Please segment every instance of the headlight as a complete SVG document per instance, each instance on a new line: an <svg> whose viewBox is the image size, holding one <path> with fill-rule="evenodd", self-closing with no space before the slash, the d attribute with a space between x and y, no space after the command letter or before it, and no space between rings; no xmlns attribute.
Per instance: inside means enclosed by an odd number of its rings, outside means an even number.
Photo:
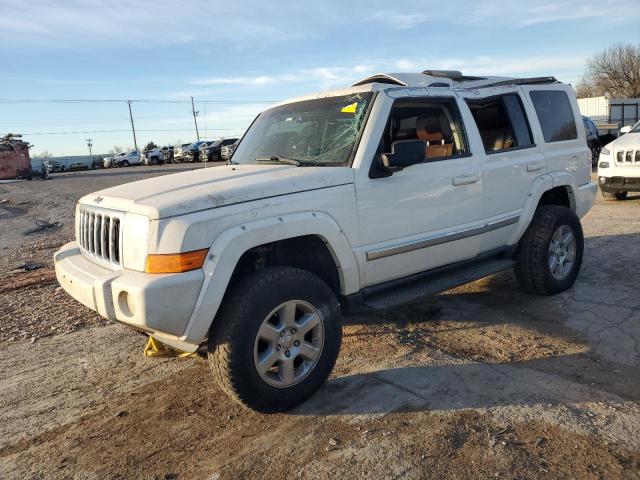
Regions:
<svg viewBox="0 0 640 480"><path fill-rule="evenodd" d="M609 162L606 162L604 161L599 163L599 168L609 168Z"/></svg>
<svg viewBox="0 0 640 480"><path fill-rule="evenodd" d="M604 146L601 150L600 154L602 155L606 155L606 156L610 155L610 151L605 147Z"/></svg>

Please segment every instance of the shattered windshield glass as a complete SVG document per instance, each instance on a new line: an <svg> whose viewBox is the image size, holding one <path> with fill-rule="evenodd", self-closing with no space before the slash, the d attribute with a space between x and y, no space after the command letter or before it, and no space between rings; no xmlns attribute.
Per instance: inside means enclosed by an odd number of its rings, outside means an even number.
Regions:
<svg viewBox="0 0 640 480"><path fill-rule="evenodd" d="M350 95L324 98L283 105L266 111L259 115L242 140L233 156L233 163L288 163L303 166L343 166L348 164L372 96L371 92Z"/></svg>

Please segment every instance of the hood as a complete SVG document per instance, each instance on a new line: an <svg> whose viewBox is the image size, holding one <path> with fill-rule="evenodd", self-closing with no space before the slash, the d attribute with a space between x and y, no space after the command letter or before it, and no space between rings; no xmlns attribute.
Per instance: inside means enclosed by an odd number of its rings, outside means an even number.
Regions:
<svg viewBox="0 0 640 480"><path fill-rule="evenodd" d="M283 195L353 183L354 179L354 171L349 167L300 167L285 165L252 165L227 165L161 176L125 184L96 192L82 198L79 202L89 205L142 214L153 220L185 214Z"/></svg>
<svg viewBox="0 0 640 480"><path fill-rule="evenodd" d="M640 149L640 133L628 133L621 136L609 144L608 147L613 147L614 150L627 149Z"/></svg>

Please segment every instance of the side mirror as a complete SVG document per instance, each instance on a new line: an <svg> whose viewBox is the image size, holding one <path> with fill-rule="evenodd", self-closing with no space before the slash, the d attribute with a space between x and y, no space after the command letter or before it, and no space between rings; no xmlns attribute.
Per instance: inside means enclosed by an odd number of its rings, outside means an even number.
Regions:
<svg viewBox="0 0 640 480"><path fill-rule="evenodd" d="M621 135L629 133L631 129L631 126L625 126L620 129L620 133Z"/></svg>
<svg viewBox="0 0 640 480"><path fill-rule="evenodd" d="M382 163L386 169L392 172L399 171L405 168L416 164L423 163L427 160L426 153L427 142L420 140L402 140L391 143L391 153L383 153L381 156Z"/></svg>

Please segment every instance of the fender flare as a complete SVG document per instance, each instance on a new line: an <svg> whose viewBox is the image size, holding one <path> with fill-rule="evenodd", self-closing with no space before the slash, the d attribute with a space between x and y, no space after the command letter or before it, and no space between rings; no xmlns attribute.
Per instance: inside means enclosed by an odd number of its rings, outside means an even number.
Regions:
<svg viewBox="0 0 640 480"><path fill-rule="evenodd" d="M204 340L220 306L237 263L246 251L257 246L281 240L307 235L317 235L325 242L336 263L339 274L341 293L345 295L358 291L360 287L358 265L352 249L342 229L329 215L319 212L302 212L263 219L235 226L221 233L212 244L203 267L205 279L193 312L187 324L183 335L179 340L199 344Z"/></svg>
<svg viewBox="0 0 640 480"><path fill-rule="evenodd" d="M539 176L533 181L527 196L522 214L517 228L512 235L509 244L514 245L518 243L528 227L531 221L542 196L546 192L554 188L562 186L566 187L570 203L572 209L575 210L576 206L574 195L575 190L574 185L574 178L572 174L568 172L553 172Z"/></svg>

